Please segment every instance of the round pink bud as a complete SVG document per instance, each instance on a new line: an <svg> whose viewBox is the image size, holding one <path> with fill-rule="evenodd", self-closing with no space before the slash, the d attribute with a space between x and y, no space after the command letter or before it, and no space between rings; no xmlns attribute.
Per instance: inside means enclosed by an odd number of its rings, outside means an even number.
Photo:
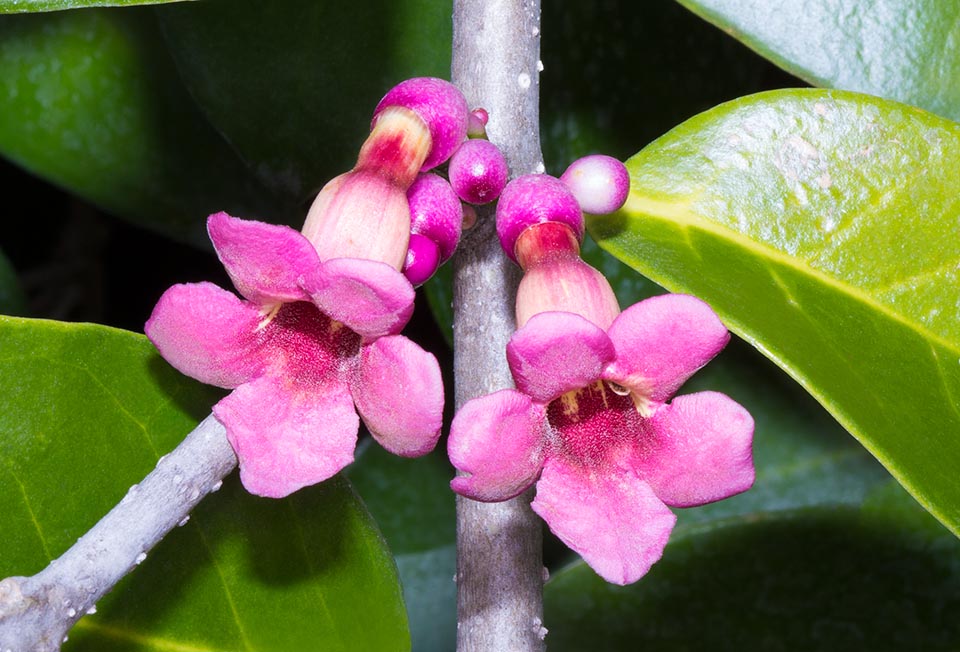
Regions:
<svg viewBox="0 0 960 652"><path fill-rule="evenodd" d="M431 134L432 146L422 167L424 172L445 162L466 137L469 112L468 106L462 93L450 82L436 78L421 77L407 80L394 87L381 99L374 112L373 124L382 111L391 106L402 106L415 112L427 125Z"/></svg>
<svg viewBox="0 0 960 652"><path fill-rule="evenodd" d="M464 142L454 153L450 160L448 171L451 185L456 193L465 201L475 204L486 204L496 199L504 189L509 173L505 158L498 148L488 140L476 139Z"/></svg>
<svg viewBox="0 0 960 652"><path fill-rule="evenodd" d="M409 282L415 286L421 285L433 275L440 265L439 250L437 244L427 237L417 234L411 234L406 258L403 268L403 273Z"/></svg>
<svg viewBox="0 0 960 652"><path fill-rule="evenodd" d="M497 231L502 247L510 259L516 262L516 244L519 237L530 226L546 222L558 222L569 227L579 243L583 241L584 229L583 215L579 203L568 187L557 178L544 174L533 174L519 177L508 184L501 195L496 212Z"/></svg>
<svg viewBox="0 0 960 652"><path fill-rule="evenodd" d="M629 191L630 177L624 164L618 160L605 155L591 155L576 160L567 169L560 178L571 190L581 206L584 212L597 215L611 213L617 210L625 203Z"/></svg>
<svg viewBox="0 0 960 652"><path fill-rule="evenodd" d="M468 129L467 134L469 138L486 138L486 128L489 118L489 114L484 108L479 108L470 113L468 124Z"/></svg>
<svg viewBox="0 0 960 652"><path fill-rule="evenodd" d="M419 175L407 192L411 218L411 233L427 237L437 245L439 252L439 264L445 262L453 253L459 241L462 225L463 211L461 202L447 181L431 172Z"/></svg>

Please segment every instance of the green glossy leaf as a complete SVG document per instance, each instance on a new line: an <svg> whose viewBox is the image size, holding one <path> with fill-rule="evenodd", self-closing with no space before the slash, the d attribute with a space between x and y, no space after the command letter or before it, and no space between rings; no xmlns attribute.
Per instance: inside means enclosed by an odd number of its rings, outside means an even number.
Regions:
<svg viewBox="0 0 960 652"><path fill-rule="evenodd" d="M815 508L796 512L760 513L677 530L663 557L643 580L627 588L606 584L581 562L556 575L545 589L545 614L550 650L559 652L595 649L609 652L664 649L873 651L878 650L955 650L960 643L960 622L953 616L960 607L960 543L895 486L878 488L863 507Z"/></svg>
<svg viewBox="0 0 960 652"><path fill-rule="evenodd" d="M872 2L844 0L677 0L683 5L722 29L786 70L815 85L867 93L916 105L954 120L960 119L960 10L956 2L939 0L880 0Z"/></svg>
<svg viewBox="0 0 960 652"><path fill-rule="evenodd" d="M249 496L234 476L196 509L187 525L176 529L71 632L68 650L274 650L285 652L316 650L410 650L395 566L372 520L346 482L336 479L279 501ZM216 400L209 390L181 377L161 360L143 336L102 327L0 317L0 472L0 527L4 540L0 576L35 573L74 542L155 465L160 456L174 447Z"/></svg>
<svg viewBox="0 0 960 652"><path fill-rule="evenodd" d="M404 459L390 454L368 439L361 446L355 463L346 469L351 481L377 522L395 556L406 604L413 649L419 652L448 652L456 647L456 585L453 580L456 570L455 498L448 484L454 473L442 449L419 459Z"/></svg>
<svg viewBox="0 0 960 652"><path fill-rule="evenodd" d="M126 7L147 4L158 4L172 2L190 1L188 0L0 0L0 13L25 13L44 12L71 9L78 9L96 7Z"/></svg>
<svg viewBox="0 0 960 652"><path fill-rule="evenodd" d="M26 300L18 276L4 253L0 249L0 314L13 315L23 315L26 310Z"/></svg>
<svg viewBox="0 0 960 652"><path fill-rule="evenodd" d="M753 488L737 496L698 508L677 510L680 526L813 506L860 505L871 490L891 478L883 467L856 443L823 408L779 369L738 338L734 338L724 352L692 378L681 390L681 394L710 390L723 392L748 409L755 420L753 454L757 475Z"/></svg>
<svg viewBox="0 0 960 652"><path fill-rule="evenodd" d="M0 16L0 153L32 171L127 219L196 243L206 243L205 215L220 210L279 219L283 216L282 206L256 182L233 152L203 118L181 84L158 31L151 9L147 9L95 10Z"/></svg>
<svg viewBox="0 0 960 652"><path fill-rule="evenodd" d="M389 88L405 78L417 76L449 77L452 3L448 0L381 0L358 3L334 3L309 0L233 0L170 5L156 9L182 77L209 118L267 184L303 201L331 177L352 168L377 102Z"/></svg>
<svg viewBox="0 0 960 652"><path fill-rule="evenodd" d="M633 184L626 207L619 214L590 220L589 227L601 246L668 289L692 293L709 301L728 325L795 377L908 488L914 496L954 532L960 531L960 488L955 479L960 463L960 412L956 406L960 391L960 240L955 238L960 207L956 170L960 164L960 125L900 104L848 93L810 90L772 92L729 103L686 122L628 161Z"/></svg>

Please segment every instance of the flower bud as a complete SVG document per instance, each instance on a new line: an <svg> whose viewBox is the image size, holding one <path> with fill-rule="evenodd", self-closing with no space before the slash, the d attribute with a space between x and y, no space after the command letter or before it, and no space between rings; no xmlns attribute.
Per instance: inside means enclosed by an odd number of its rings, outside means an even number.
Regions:
<svg viewBox="0 0 960 652"><path fill-rule="evenodd" d="M451 256L459 241L463 214L461 202L447 181L431 172L420 175L407 192L411 215L411 236L403 271L412 285L420 285L430 278L439 266Z"/></svg>
<svg viewBox="0 0 960 652"><path fill-rule="evenodd" d="M517 263L516 247L518 239L524 231L533 225L548 222L556 222L567 225L577 243L582 241L584 233L584 222L580 206L572 193L560 180L545 174L533 174L519 177L508 184L501 194L496 212L497 230L502 247L510 259Z"/></svg>
<svg viewBox="0 0 960 652"><path fill-rule="evenodd" d="M382 113L389 107L404 107L414 112L422 119L429 129L431 146L422 166L424 172L446 161L466 137L469 111L465 98L455 86L449 82L441 79L424 77L407 80L392 88L381 100L374 112L373 127L379 121Z"/></svg>
<svg viewBox="0 0 960 652"><path fill-rule="evenodd" d="M461 199L472 204L486 204L498 198L506 184L508 173L507 162L497 146L484 139L466 140L452 155L449 165L450 184Z"/></svg>
<svg viewBox="0 0 960 652"><path fill-rule="evenodd" d="M575 160L567 169L560 178L571 190L584 212L597 215L611 213L619 209L625 203L629 190L630 176L623 163L611 157L603 155L592 155Z"/></svg>
<svg viewBox="0 0 960 652"><path fill-rule="evenodd" d="M440 258L439 249L436 243L423 235L412 233L410 237L409 245L403 271L408 281L414 286L422 285L433 275L440 265Z"/></svg>
<svg viewBox="0 0 960 652"><path fill-rule="evenodd" d="M472 138L486 138L486 126L489 120L489 115L487 111L481 107L471 112L468 121L467 137Z"/></svg>
<svg viewBox="0 0 960 652"><path fill-rule="evenodd" d="M425 236L437 244L439 251L439 264L445 262L453 253L459 241L463 216L462 204L449 183L441 177L431 173L420 174L407 193L411 217L411 232Z"/></svg>

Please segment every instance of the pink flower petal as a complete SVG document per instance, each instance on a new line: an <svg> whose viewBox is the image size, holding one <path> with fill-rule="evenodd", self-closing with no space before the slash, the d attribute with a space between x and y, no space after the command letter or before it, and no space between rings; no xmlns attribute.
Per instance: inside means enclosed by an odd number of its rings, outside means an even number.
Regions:
<svg viewBox="0 0 960 652"><path fill-rule="evenodd" d="M400 273L385 263L362 259L340 258L326 261L305 278L305 286L318 308L333 319L341 322L355 332L368 339L397 333L405 326L413 311L414 290L409 281Z"/></svg>
<svg viewBox="0 0 960 652"><path fill-rule="evenodd" d="M558 458L551 458L546 463L537 486L537 495L531 506L548 524L551 530L572 549L579 553L587 564L608 582L623 585L637 581L660 558L676 519L675 515L659 500L648 485L629 471L615 468L604 470L576 466Z"/></svg>
<svg viewBox="0 0 960 652"><path fill-rule="evenodd" d="M261 374L263 363L258 351L257 327L263 317L257 306L242 301L235 295L211 283L204 283L174 285L161 296L145 326L145 333L165 360L181 372L204 383L232 389Z"/></svg>
<svg viewBox="0 0 960 652"><path fill-rule="evenodd" d="M533 403L527 395L514 390L503 390L468 401L458 412L452 422L448 444L449 459L457 469L465 474L457 477L450 484L455 492L478 501L502 501L520 494L534 482L541 468L544 457L545 416L542 406Z"/></svg>
<svg viewBox="0 0 960 652"><path fill-rule="evenodd" d="M675 398L670 404L662 406L648 421L649 427L647 439L639 446L633 467L643 479L650 484L658 497L669 505L679 507L696 506L726 498L749 489L753 483L755 475L751 452L754 422L747 410L725 395L715 392L702 392Z"/></svg>
<svg viewBox="0 0 960 652"><path fill-rule="evenodd" d="M628 308L613 322L608 333L616 349L617 358L603 377L629 388L656 402L663 402L669 399L685 381L723 349L730 337L726 328L707 304L690 295L668 294L649 298Z"/></svg>
<svg viewBox="0 0 960 652"><path fill-rule="evenodd" d="M248 491L261 496L281 498L301 488L328 479L352 461L359 424L351 397L344 384L334 382L322 387L307 390L290 386L290 379L281 380L266 376L249 383L242 385L214 406L213 413L226 428L228 438L239 460L241 479Z"/></svg>
<svg viewBox="0 0 960 652"><path fill-rule="evenodd" d="M234 218L223 212L211 215L208 219L208 232L220 259L238 291L249 300L260 305L285 301L308 300L307 295L300 286L299 278L319 264L319 257L310 242L298 232L287 226L269 224L257 221Z"/></svg>
<svg viewBox="0 0 960 652"><path fill-rule="evenodd" d="M434 448L440 435L444 397L443 385L439 365L434 357L403 336L395 335L381 338L361 348L359 372L351 387L354 400L366 426L381 445L394 454L411 457L425 454Z"/></svg>
<svg viewBox="0 0 960 652"><path fill-rule="evenodd" d="M531 317L524 327L515 332L507 346L507 357L517 388L530 396L534 401L546 403L569 391L581 388L599 379L603 370L614 358L615 352L612 342L604 331L586 319L576 314L564 312L543 312Z"/></svg>

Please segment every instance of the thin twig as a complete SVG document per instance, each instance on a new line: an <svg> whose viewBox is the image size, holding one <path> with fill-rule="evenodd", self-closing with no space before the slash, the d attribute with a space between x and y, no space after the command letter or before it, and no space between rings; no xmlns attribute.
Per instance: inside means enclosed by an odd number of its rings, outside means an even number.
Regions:
<svg viewBox="0 0 960 652"><path fill-rule="evenodd" d="M458 652L509 650L513 652L541 652L545 649L542 616L543 565L541 524L529 507L529 494L506 502L487 504L459 498L457 503L458 523ZM539 0L455 0L454 9L453 81L465 94L472 108L483 107L489 112L488 136L505 154L513 176L543 170L538 131ZM513 385L506 363L505 346L515 327L514 302L520 272L503 254L498 244L492 210L480 211L478 223L465 237L454 260L454 358L457 408L472 398Z"/></svg>
<svg viewBox="0 0 960 652"><path fill-rule="evenodd" d="M209 493L218 489L222 480L238 463L227 440L224 428L213 416L208 416L175 450L161 459L154 470L138 485L134 485L116 506L59 558L54 560L41 572L31 577L10 577L0 581L0 652L54 652L58 650L71 627L84 615L123 577L145 559L148 552L174 527L185 522L193 508Z"/></svg>

